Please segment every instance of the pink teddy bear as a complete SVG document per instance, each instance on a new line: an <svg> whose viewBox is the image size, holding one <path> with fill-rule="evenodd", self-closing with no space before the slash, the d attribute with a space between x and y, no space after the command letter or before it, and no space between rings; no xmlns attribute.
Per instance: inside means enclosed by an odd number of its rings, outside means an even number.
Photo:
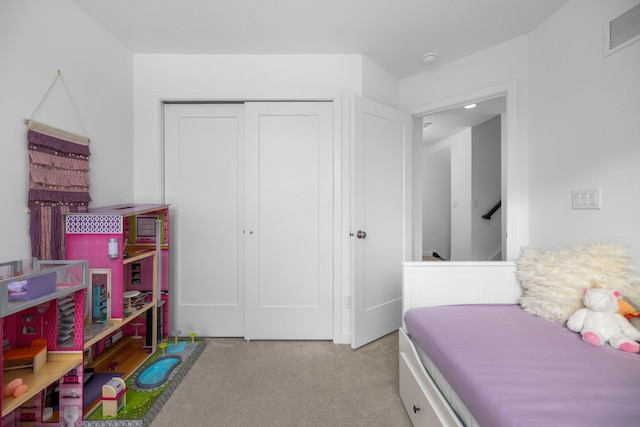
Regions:
<svg viewBox="0 0 640 427"><path fill-rule="evenodd" d="M571 315L567 321L567 327L574 332L579 332L585 341L594 345L603 345L606 341L613 347L622 351L638 353L640 350L640 346L637 341L640 341L640 330L636 329L626 318L617 312L619 307L620 291L594 288L590 289L585 288L583 301L585 308L581 308Z"/></svg>

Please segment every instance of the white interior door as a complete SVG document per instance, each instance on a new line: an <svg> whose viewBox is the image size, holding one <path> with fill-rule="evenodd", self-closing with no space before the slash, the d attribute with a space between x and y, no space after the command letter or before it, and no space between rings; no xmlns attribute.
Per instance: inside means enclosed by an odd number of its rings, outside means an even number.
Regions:
<svg viewBox="0 0 640 427"><path fill-rule="evenodd" d="M407 114L359 97L355 97L353 113L354 144L353 149L353 225L354 281L352 295L352 347L356 348L396 330L401 326L402 306L402 262L411 256L411 117Z"/></svg>
<svg viewBox="0 0 640 427"><path fill-rule="evenodd" d="M245 103L246 133L246 207L245 230L246 242L245 339L332 339L332 240L333 184L333 142L332 103L318 102L300 103L288 102L284 103Z"/></svg>
<svg viewBox="0 0 640 427"><path fill-rule="evenodd" d="M244 181L243 169L244 141L243 104L166 104L165 109L165 202L171 205L171 285L170 312L172 329L182 330L185 334L195 332L201 336L242 336L244 329L243 264L242 222Z"/></svg>

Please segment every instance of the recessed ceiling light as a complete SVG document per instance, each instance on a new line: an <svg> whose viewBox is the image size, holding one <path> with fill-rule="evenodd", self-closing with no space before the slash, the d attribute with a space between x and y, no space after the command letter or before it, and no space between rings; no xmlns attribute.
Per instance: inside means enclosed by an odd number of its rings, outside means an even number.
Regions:
<svg viewBox="0 0 640 427"><path fill-rule="evenodd" d="M433 52L429 53L423 54L421 58L423 63L427 65L435 63L438 57L438 54Z"/></svg>
<svg viewBox="0 0 640 427"><path fill-rule="evenodd" d="M469 104L464 106L465 109L471 109L476 107L476 105L474 102L473 104Z"/></svg>

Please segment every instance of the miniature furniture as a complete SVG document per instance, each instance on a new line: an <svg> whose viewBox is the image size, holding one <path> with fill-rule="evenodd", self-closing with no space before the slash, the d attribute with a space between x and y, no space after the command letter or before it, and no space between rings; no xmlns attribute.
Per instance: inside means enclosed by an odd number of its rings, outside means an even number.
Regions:
<svg viewBox="0 0 640 427"><path fill-rule="evenodd" d="M135 312L135 309L131 304L132 299L140 295L140 291L136 290L128 290L130 291L125 291L123 294L123 298L127 300L127 304L125 309L124 310L124 314L125 316L129 316Z"/></svg>
<svg viewBox="0 0 640 427"><path fill-rule="evenodd" d="M11 396L18 397L28 390L28 386L24 382L22 378L16 378L7 383L3 388L3 397L7 397Z"/></svg>
<svg viewBox="0 0 640 427"><path fill-rule="evenodd" d="M142 338L142 336L140 336L137 328L144 325L141 323L133 323L132 326L134 326L135 330L135 333L132 337L131 335L131 339L135 339L138 340Z"/></svg>
<svg viewBox="0 0 640 427"><path fill-rule="evenodd" d="M15 369L21 369L27 367L32 367L34 375L46 364L47 356L47 341L44 339L34 339L29 347L16 348L8 350L3 353L3 361L31 361L32 363L26 365L22 365L7 367L3 367L4 370Z"/></svg>
<svg viewBox="0 0 640 427"><path fill-rule="evenodd" d="M63 417L66 423L66 425L71 426L75 425L75 423L80 417L80 408L77 406L66 406L63 411Z"/></svg>
<svg viewBox="0 0 640 427"><path fill-rule="evenodd" d="M103 415L109 417L109 416L113 417L117 416L119 410L126 406L126 394L127 388L125 385L125 381L118 377L114 377L102 386L102 407Z"/></svg>
<svg viewBox="0 0 640 427"><path fill-rule="evenodd" d="M15 410L35 398L37 411L29 414L30 419L39 422L45 420L42 413L44 392L51 384L60 381L60 392L63 396L69 388L75 389L78 395L74 400L60 398L59 407L63 413L68 406L77 406L78 399L82 401L82 387L78 387L83 375L82 364L83 360L84 310L84 298L88 284L88 261L42 261L31 259L0 264L0 319L5 347L0 351L3 367L0 373L3 388L11 388L19 383L13 394L3 397L1 405L3 424L14 418L17 423L21 417ZM69 297L73 300L73 338L67 345L61 345L58 341L58 303ZM10 285L17 281L27 281L30 285L29 298L10 298ZM67 384L61 380L72 372L76 384ZM5 365L15 365L7 370Z"/></svg>

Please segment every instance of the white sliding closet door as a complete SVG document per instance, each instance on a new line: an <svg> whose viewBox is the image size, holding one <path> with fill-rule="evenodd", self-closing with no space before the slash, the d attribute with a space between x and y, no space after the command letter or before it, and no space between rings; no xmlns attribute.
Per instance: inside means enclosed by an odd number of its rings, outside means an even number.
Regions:
<svg viewBox="0 0 640 427"><path fill-rule="evenodd" d="M333 147L332 103L315 102L301 103L288 102L284 103L245 103L246 133L246 207L245 233L246 240L245 339L332 339L332 273Z"/></svg>
<svg viewBox="0 0 640 427"><path fill-rule="evenodd" d="M165 106L165 202L171 205L171 328L206 336L242 336L248 339L332 339L333 271L333 115L331 102L277 103L264 102L240 104L170 104Z"/></svg>
<svg viewBox="0 0 640 427"><path fill-rule="evenodd" d="M165 202L171 205L171 277L170 316L171 328L182 330L184 335L195 331L199 336L243 336L244 331L243 247L242 231L244 178L242 169L244 149L244 106L240 104L166 104L165 112Z"/></svg>

